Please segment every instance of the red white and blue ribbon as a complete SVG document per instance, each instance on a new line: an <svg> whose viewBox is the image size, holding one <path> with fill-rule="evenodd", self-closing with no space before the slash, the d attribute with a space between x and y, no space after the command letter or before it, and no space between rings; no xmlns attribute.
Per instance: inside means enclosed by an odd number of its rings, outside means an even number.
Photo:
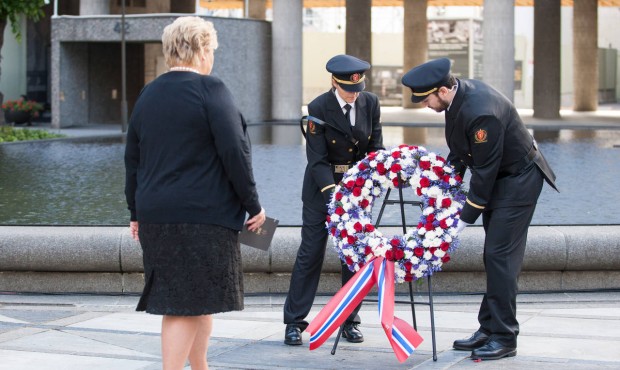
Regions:
<svg viewBox="0 0 620 370"><path fill-rule="evenodd" d="M311 334L310 343L310 350L314 350L322 345L360 303L376 283L378 287L378 308L381 324L397 358L400 362L404 362L422 342L423 338L405 321L394 316L394 262L386 260L382 257L376 257L359 270L334 296L317 315L306 330Z"/></svg>

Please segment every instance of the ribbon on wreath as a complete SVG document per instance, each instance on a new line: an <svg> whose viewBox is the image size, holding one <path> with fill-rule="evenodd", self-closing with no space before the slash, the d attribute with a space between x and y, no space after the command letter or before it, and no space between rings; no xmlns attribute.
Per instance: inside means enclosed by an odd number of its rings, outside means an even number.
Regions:
<svg viewBox="0 0 620 370"><path fill-rule="evenodd" d="M378 308L381 324L399 362L404 362L422 342L423 338L405 321L394 316L394 262L381 257L375 257L357 272L328 302L306 329L311 334L310 343L310 351L319 348L346 319L350 314L362 301L376 283L378 288Z"/></svg>

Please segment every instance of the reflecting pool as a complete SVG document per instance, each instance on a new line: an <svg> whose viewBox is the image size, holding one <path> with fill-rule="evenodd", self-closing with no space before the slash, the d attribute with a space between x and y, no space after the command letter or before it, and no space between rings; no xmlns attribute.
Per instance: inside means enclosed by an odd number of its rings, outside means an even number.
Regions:
<svg viewBox="0 0 620 370"><path fill-rule="evenodd" d="M122 136L95 139L70 139L0 145L0 224L7 225L127 225L129 217L124 198L124 173ZM533 132L539 145L558 177L559 195L548 186L544 186L533 221L534 225L607 224L620 224L620 211L616 199L620 169L620 142L620 130L560 130ZM253 144L253 165L261 201L268 214L280 220L281 226L301 225L301 186L306 162L304 145L297 126L251 126L250 131ZM404 143L424 146L428 149L443 155L448 155L442 128L384 127L384 142L388 148ZM397 207L388 207L380 224L399 224L400 218ZM415 209L408 209L407 218L412 224L420 212ZM406 199L414 199L413 191L404 189ZM377 198L373 215L377 215L381 200Z"/></svg>

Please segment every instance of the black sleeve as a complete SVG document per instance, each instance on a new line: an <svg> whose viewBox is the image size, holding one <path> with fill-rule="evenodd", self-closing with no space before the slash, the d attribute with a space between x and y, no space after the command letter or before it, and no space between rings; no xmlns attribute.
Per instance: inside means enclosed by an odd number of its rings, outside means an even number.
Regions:
<svg viewBox="0 0 620 370"><path fill-rule="evenodd" d="M382 137L381 115L380 108L380 104L377 96L375 95L373 98L372 127L372 131L368 146L368 153L383 149L385 149L383 144Z"/></svg>
<svg viewBox="0 0 620 370"><path fill-rule="evenodd" d="M253 174L251 154L251 145L245 121L235 104L232 95L228 89L220 80L207 85L207 93L206 106L208 119L213 136L217 153L224 166L226 175L240 200L242 205L251 217L257 215L261 210Z"/></svg>
<svg viewBox="0 0 620 370"><path fill-rule="evenodd" d="M126 173L125 182L125 194L131 221L137 221L136 207L135 202L135 195L137 187L137 171L140 160L139 140L135 128L135 124L132 119L130 121L127 133L127 138L124 157Z"/></svg>
<svg viewBox="0 0 620 370"><path fill-rule="evenodd" d="M481 116L474 121L467 129L467 133L473 161L474 165L470 168L471 176L469 190L466 202L461 214L461 219L465 222L470 223L474 223L489 202L490 200L502 159L504 147L504 128L500 121L494 116Z"/></svg>
<svg viewBox="0 0 620 370"><path fill-rule="evenodd" d="M335 188L334 178L330 164L328 160L328 153L327 142L325 136L325 127L310 121L306 130L306 152L308 164L311 175L326 199ZM308 114L322 120L325 120L324 114L313 104L309 104L308 109Z"/></svg>

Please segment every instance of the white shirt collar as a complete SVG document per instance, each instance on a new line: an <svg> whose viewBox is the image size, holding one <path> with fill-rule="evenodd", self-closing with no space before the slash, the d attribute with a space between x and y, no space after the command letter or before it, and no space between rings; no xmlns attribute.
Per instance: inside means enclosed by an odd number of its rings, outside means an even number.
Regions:
<svg viewBox="0 0 620 370"><path fill-rule="evenodd" d="M456 96L456 91L457 93L459 86L458 81L457 79L455 87L456 85L456 87L454 96L449 105L447 108L447 111L449 111L453 101L454 101L454 97Z"/></svg>
<svg viewBox="0 0 620 370"><path fill-rule="evenodd" d="M354 106L355 108L355 102L351 103L348 103L343 99L340 96L337 89L333 89L334 94L336 97L338 101L341 108L342 109L344 110L344 105L349 104L353 110Z"/></svg>

